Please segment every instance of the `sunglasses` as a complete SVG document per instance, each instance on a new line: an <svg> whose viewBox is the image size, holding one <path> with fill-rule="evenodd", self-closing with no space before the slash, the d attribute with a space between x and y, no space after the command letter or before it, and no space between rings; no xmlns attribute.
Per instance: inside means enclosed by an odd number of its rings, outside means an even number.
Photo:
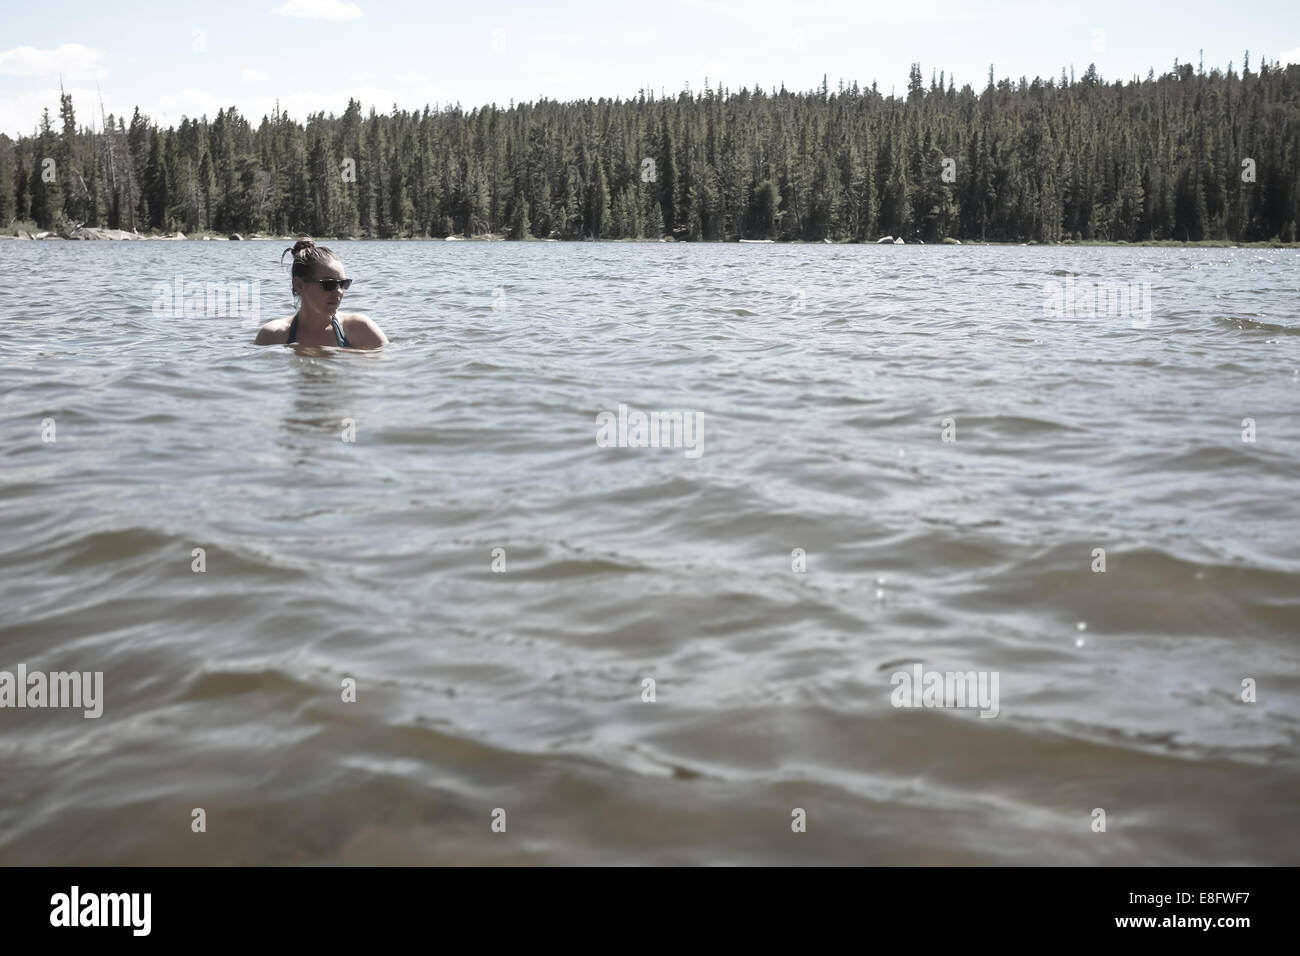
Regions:
<svg viewBox="0 0 1300 956"><path fill-rule="evenodd" d="M349 289L353 281L352 279L338 279L332 278L312 279L303 278L303 282L311 282L318 283L325 292L333 292L340 287L344 290Z"/></svg>

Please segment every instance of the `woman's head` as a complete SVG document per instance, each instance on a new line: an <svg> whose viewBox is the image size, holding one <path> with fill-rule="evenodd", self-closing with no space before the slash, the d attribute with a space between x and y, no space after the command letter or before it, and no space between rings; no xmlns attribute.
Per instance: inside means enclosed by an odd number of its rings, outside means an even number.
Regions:
<svg viewBox="0 0 1300 956"><path fill-rule="evenodd" d="M316 245L312 240L304 239L282 253L281 262L285 254L292 253L291 279L293 295L302 297L304 306L312 312L328 315L334 314L342 300L346 285L350 285L339 257L328 248ZM329 289L324 288L320 280L344 280L324 282Z"/></svg>

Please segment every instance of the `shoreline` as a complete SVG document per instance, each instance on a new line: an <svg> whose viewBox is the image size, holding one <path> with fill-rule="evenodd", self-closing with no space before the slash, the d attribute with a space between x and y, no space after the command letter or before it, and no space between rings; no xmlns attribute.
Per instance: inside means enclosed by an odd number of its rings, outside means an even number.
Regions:
<svg viewBox="0 0 1300 956"><path fill-rule="evenodd" d="M363 236L341 236L322 238L321 242L368 241L435 242L521 242L580 243L585 242L675 244L699 245L712 244L809 245L895 245L881 240L775 240L713 239L687 240L671 238L614 238L597 240L545 238L509 239L503 235L490 234L441 237L417 236L382 238ZM1004 240L946 240L928 243L917 240L897 244L913 246L961 246L1132 247L1208 248L1255 248L1300 249L1300 241L1288 242L1273 240L1242 242L1226 239L1212 239L1191 241L1169 240L1145 240L1137 241L1089 239L1052 242ZM63 240L68 241L265 241L293 243L308 236L247 235L206 233L190 236L180 233L145 234L120 230L82 228L67 236L48 231L33 232L21 228L14 231L18 234L0 234L0 240L27 241Z"/></svg>

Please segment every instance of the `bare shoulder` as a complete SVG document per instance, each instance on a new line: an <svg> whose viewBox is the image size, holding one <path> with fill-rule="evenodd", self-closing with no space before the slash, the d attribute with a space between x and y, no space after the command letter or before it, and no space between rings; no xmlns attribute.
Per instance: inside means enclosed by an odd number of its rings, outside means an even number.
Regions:
<svg viewBox="0 0 1300 956"><path fill-rule="evenodd" d="M382 331L368 315L356 313L348 313L339 316L340 324L351 345L360 348L377 348L386 345L389 341Z"/></svg>
<svg viewBox="0 0 1300 956"><path fill-rule="evenodd" d="M260 329L254 343L259 345L278 344L286 344L289 330L293 317L271 320L263 325Z"/></svg>

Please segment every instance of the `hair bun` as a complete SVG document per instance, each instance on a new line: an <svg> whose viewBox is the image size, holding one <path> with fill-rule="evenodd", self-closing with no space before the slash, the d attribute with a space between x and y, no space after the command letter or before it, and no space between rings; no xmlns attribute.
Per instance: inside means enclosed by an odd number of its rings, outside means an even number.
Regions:
<svg viewBox="0 0 1300 956"><path fill-rule="evenodd" d="M286 248L281 254L281 265L285 255L292 253L293 264L291 271L294 276L311 276L316 264L338 259L337 255L327 247L318 245L309 238L302 238L295 243L292 249Z"/></svg>

